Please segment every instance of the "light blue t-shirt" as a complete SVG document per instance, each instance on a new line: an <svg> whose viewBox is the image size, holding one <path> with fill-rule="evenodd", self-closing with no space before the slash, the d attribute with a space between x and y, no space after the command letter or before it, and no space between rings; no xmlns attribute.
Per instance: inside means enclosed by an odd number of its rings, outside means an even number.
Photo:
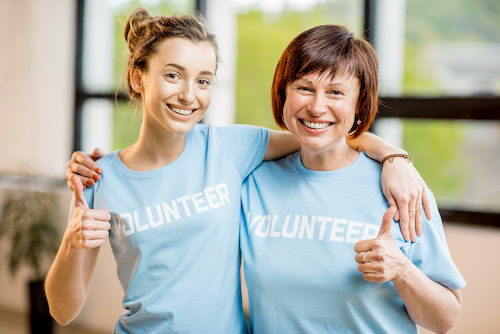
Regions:
<svg viewBox="0 0 500 334"><path fill-rule="evenodd" d="M271 333L309 333L418 333L417 327L407 314L405 307L392 282L380 284L366 281L358 270L355 258L354 244L360 240L375 238L378 234L383 215L388 208L388 204L382 192L380 183L381 165L362 154L352 165L336 171L314 171L303 167L298 152L276 161L265 162L249 176L242 187L242 217L240 237L241 249L244 259L245 277L249 292L251 330L256 334ZM431 279L451 289L462 289L466 284L452 261L447 245L440 216L433 196L429 191L432 209L432 221L427 221L423 216L423 235L415 243L405 242L398 223L393 222L392 231L395 240L405 255Z"/></svg>
<svg viewBox="0 0 500 334"><path fill-rule="evenodd" d="M162 168L148 172L136 172L129 169L119 159L118 152L112 153L97 161L103 171L100 180L94 187L85 189L85 195L91 207L112 212L110 242L117 264L117 273L125 294L123 301L125 312L116 324L115 333L217 333L248 333L248 326L243 312L240 285L239 225L241 184L246 176L262 162L268 144L269 130L250 126L234 126L224 127L197 125L186 136L186 145L181 155L172 163Z"/></svg>

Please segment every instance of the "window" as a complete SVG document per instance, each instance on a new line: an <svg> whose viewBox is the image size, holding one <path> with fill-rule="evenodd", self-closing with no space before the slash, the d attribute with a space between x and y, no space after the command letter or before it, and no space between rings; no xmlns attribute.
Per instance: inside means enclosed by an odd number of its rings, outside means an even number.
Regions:
<svg viewBox="0 0 500 334"><path fill-rule="evenodd" d="M274 1L258 0L232 0L237 18L237 33L236 122L260 125L275 128L270 105L270 88L275 66L281 53L292 38L302 31L318 24L335 23L345 25L358 36L364 35L375 44L380 62L380 95L383 103L373 131L409 151L417 168L435 195L445 220L500 226L500 183L495 176L500 169L500 31L500 3L496 0L445 0L438 2L430 0L317 0L313 1L289 0ZM126 17L118 15L143 5L156 14L188 13L198 9L204 12L209 0L184 1L136 0L78 0L78 28L75 124L75 148L87 150L107 144L107 152L126 147L135 141L141 120L126 102L114 101L123 70L123 55L126 50L122 35L122 24ZM102 137L85 138L86 128L99 126L102 122L108 124L99 133Z"/></svg>
<svg viewBox="0 0 500 334"><path fill-rule="evenodd" d="M496 1L482 0L472 3L466 0L442 1L438 2L427 0L408 0L404 1L366 1L373 12L371 26L374 30L371 35L380 58L380 94L384 104L374 131L383 136L396 137L395 143L407 149L415 159L415 165L435 195L443 215L449 219L500 226L500 183L496 176L500 166L500 122L500 23L497 19L500 14L500 4Z"/></svg>

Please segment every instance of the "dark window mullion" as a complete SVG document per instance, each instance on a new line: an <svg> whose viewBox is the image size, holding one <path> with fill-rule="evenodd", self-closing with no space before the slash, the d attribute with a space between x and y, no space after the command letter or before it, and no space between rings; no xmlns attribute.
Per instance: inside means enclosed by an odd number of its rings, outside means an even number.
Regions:
<svg viewBox="0 0 500 334"><path fill-rule="evenodd" d="M469 120L500 120L500 97L482 98L469 98L459 97L455 98L439 97L404 97L400 98L390 97L381 97L381 103L379 117L415 118L430 119L446 119Z"/></svg>
<svg viewBox="0 0 500 334"><path fill-rule="evenodd" d="M479 98L467 97L455 98L437 97L433 98L425 97L403 97L399 98L393 97L381 97L382 103L378 117L388 117L422 119L489 120L500 120L500 97L484 98ZM454 222L485 226L494 226L500 228L500 213L479 212L451 209L442 206L439 210L444 221L449 222ZM375 31L376 11L375 4L376 0L364 0L364 36L370 43L374 44L375 40Z"/></svg>

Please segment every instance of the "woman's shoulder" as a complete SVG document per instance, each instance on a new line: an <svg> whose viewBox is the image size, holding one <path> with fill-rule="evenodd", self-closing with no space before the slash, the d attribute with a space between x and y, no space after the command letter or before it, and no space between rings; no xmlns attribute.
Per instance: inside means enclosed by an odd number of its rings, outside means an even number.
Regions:
<svg viewBox="0 0 500 334"><path fill-rule="evenodd" d="M109 170L118 163L120 162L120 160L118 154L121 150L117 150L107 154L95 162L98 164L102 171L107 171Z"/></svg>

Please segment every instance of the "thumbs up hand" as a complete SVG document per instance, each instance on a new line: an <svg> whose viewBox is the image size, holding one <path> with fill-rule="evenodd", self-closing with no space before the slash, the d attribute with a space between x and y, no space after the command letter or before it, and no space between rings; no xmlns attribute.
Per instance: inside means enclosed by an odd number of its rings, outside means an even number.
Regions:
<svg viewBox="0 0 500 334"><path fill-rule="evenodd" d="M363 273L364 280L381 283L397 279L401 276L405 269L408 259L399 248L392 236L391 227L395 211L395 207L390 207L384 215L381 227L378 235L376 239L363 240L356 243L354 247L356 254L355 259L358 263L358 270Z"/></svg>
<svg viewBox="0 0 500 334"><path fill-rule="evenodd" d="M76 175L73 179L74 185L74 194L75 200L72 217L70 223L67 228L64 236L72 247L87 249L97 248L103 244L109 235L110 223L111 215L106 210L89 209L89 208L83 193L83 185L80 179Z"/></svg>

